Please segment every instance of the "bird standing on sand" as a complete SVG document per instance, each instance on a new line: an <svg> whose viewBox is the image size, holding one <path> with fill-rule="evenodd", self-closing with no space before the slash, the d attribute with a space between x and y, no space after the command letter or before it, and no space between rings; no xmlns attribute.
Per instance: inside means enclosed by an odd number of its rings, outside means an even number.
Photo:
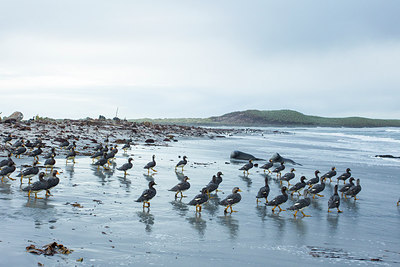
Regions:
<svg viewBox="0 0 400 267"><path fill-rule="evenodd" d="M320 197L324 197L324 195L320 195L319 193L323 191L325 189L325 185L324 180L321 176L320 181L320 183L318 184L316 184L310 189L309 190L310 193L313 194L313 198L314 200L316 195Z"/></svg>
<svg viewBox="0 0 400 267"><path fill-rule="evenodd" d="M315 173L315 177L308 180L308 182L306 183L309 187L310 188L315 184L317 184L320 180L319 176L317 175L321 172L318 170L316 170Z"/></svg>
<svg viewBox="0 0 400 267"><path fill-rule="evenodd" d="M353 181L356 180L352 177L350 177L349 181L350 182L346 184L342 187L341 187L339 191L341 192L341 196L343 197L343 194L352 187L354 186L354 185Z"/></svg>
<svg viewBox="0 0 400 267"><path fill-rule="evenodd" d="M14 154L17 159L17 156L20 160L22 154L26 152L27 150L24 144L22 144L22 145L18 147L18 148L14 150Z"/></svg>
<svg viewBox="0 0 400 267"><path fill-rule="evenodd" d="M290 172L285 174L281 177L280 178L280 183L282 186L282 181L286 181L288 184L288 188L290 185L290 180L294 179L295 178L295 174L294 171L296 171L293 167Z"/></svg>
<svg viewBox="0 0 400 267"><path fill-rule="evenodd" d="M47 159L51 158L52 154L54 158L55 158L57 154L56 155L55 149L56 148L52 147L50 152L46 154L43 158Z"/></svg>
<svg viewBox="0 0 400 267"><path fill-rule="evenodd" d="M54 166L56 162L53 155L48 159L46 160L44 164L45 168L45 172L47 172L47 169L50 168L51 168L51 173L53 170Z"/></svg>
<svg viewBox="0 0 400 267"><path fill-rule="evenodd" d="M39 161L39 155L41 155L43 151L42 151L41 147L43 146L39 145L38 148L32 151L29 156L34 157L34 160Z"/></svg>
<svg viewBox="0 0 400 267"><path fill-rule="evenodd" d="M246 164L239 169L239 170L243 170L244 175L246 171L248 176L249 175L249 171L252 167L253 169L254 164L251 162L254 160L250 159L249 161L250 162Z"/></svg>
<svg viewBox="0 0 400 267"><path fill-rule="evenodd" d="M210 197L210 193L212 193L214 191L218 192L218 189L219 185L216 180L216 176L214 174L212 178L212 179L208 184L206 187L207 189L207 193L209 198L211 198L213 197Z"/></svg>
<svg viewBox="0 0 400 267"><path fill-rule="evenodd" d="M217 174L215 181L219 186L221 184L223 180L222 177L223 174L220 170Z"/></svg>
<svg viewBox="0 0 400 267"><path fill-rule="evenodd" d="M153 181L150 181L148 187L149 185L149 188L143 191L142 195L135 201L138 202L143 202L143 209L146 208L150 209L150 202L149 202L156 194L156 190L153 186L157 184Z"/></svg>
<svg viewBox="0 0 400 267"><path fill-rule="evenodd" d="M306 186L306 182L305 184L306 177L305 176L301 176L300 180L301 181L297 183L288 190L291 191L291 195L293 196L293 194L297 192L300 197L301 195L300 190L302 189Z"/></svg>
<svg viewBox="0 0 400 267"><path fill-rule="evenodd" d="M124 171L124 177L127 175L127 171L133 167L132 160L133 162L133 158L130 157L128 160L128 162L124 164L120 167L117 168L117 170Z"/></svg>
<svg viewBox="0 0 400 267"><path fill-rule="evenodd" d="M150 173L150 169L151 170L155 172L157 172L154 168L156 165L155 159L155 155L152 156L152 161L151 161L144 166L145 167L143 168L148 170L148 174Z"/></svg>
<svg viewBox="0 0 400 267"><path fill-rule="evenodd" d="M39 175L39 181L34 182L32 185L29 185L21 190L28 192L28 198L30 198L31 193L34 193L35 195L35 199L43 199L38 197L37 198L37 193L38 193L43 190L46 190L48 186L48 183L46 179L44 179L45 174L44 172L40 172Z"/></svg>
<svg viewBox="0 0 400 267"><path fill-rule="evenodd" d="M349 168L347 168L345 173L344 173L337 178L338 184L340 180L344 180L343 181L345 185L346 178L347 179L351 177L351 172L350 174L351 169Z"/></svg>
<svg viewBox="0 0 400 267"><path fill-rule="evenodd" d="M321 176L322 179L323 177L324 181L327 179L331 180L329 181L332 182L332 177L333 177L337 174L336 169L337 168L333 167L332 166L331 171L328 172Z"/></svg>
<svg viewBox="0 0 400 267"><path fill-rule="evenodd" d="M53 170L52 175L52 176L47 179L46 196L52 196L51 192L50 194L50 189L51 189L58 185L60 180L56 175L60 173L56 170Z"/></svg>
<svg viewBox="0 0 400 267"><path fill-rule="evenodd" d="M238 188L240 187L234 187L232 190L232 194L228 195L225 199L219 202L220 205L226 206L225 210L224 208L224 213L227 213L228 208L230 208L230 213L234 212L238 212L234 210L233 211L232 206L240 202L241 200L241 195L237 192L241 192L242 191Z"/></svg>
<svg viewBox="0 0 400 267"><path fill-rule="evenodd" d="M183 182L179 183L170 189L169 191L176 192L175 197L176 199L177 197L177 196L180 192L181 198L185 197L182 192L183 192L189 189L190 187L190 183L188 182L189 178L186 176L184 176Z"/></svg>
<svg viewBox="0 0 400 267"><path fill-rule="evenodd" d="M361 190L362 189L360 183L360 179L358 179L356 180L356 184L357 185L353 186L344 193L345 198L347 199L346 195L347 196L350 197L354 197L354 200L359 200L356 197L356 196Z"/></svg>
<svg viewBox="0 0 400 267"><path fill-rule="evenodd" d="M200 213L202 209L202 207L201 205L207 202L209 198L207 192L207 188L205 187L201 189L201 194L196 195L188 204L189 205L196 206L196 213L198 212Z"/></svg>
<svg viewBox="0 0 400 267"><path fill-rule="evenodd" d="M9 161L7 166L5 167L0 171L1 181L4 182L4 179L7 175L7 178L11 180L15 180L15 179L10 177L11 173L13 173L15 170L16 169L15 164L13 161Z"/></svg>
<svg viewBox="0 0 400 267"><path fill-rule="evenodd" d="M273 165L273 163L271 159L270 158L269 162L261 166L260 169L263 169L265 174L266 171L267 169L270 174L272 172L269 170Z"/></svg>
<svg viewBox="0 0 400 267"><path fill-rule="evenodd" d="M260 188L256 197L257 203L257 204L262 201L258 200L261 198L265 198L266 203L268 203L267 197L268 197L270 190L268 183L268 176L265 176L265 186L264 186Z"/></svg>
<svg viewBox="0 0 400 267"><path fill-rule="evenodd" d="M286 210L281 209L280 205L284 203L288 200L288 196L286 192L287 189L284 185L281 190L282 194L277 196L272 200L267 203L266 205L269 206L275 206L272 208L272 212L274 212L275 208L278 207L279 208L279 212L284 211Z"/></svg>
<svg viewBox="0 0 400 267"><path fill-rule="evenodd" d="M336 208L338 213L339 213L343 212L339 209L340 203L340 198L338 194L338 185L336 184L334 188L334 193L330 198L328 202L328 212L332 212L329 210L332 209Z"/></svg>
<svg viewBox="0 0 400 267"><path fill-rule="evenodd" d="M298 211L300 211L302 213L303 217L312 217L309 215L304 214L303 209L307 207L311 204L311 200L308 196L309 191L307 190L305 190L304 194L304 198L302 199L297 200L292 206L287 209L288 210L290 210L295 211L294 216L295 218L297 215Z"/></svg>
<svg viewBox="0 0 400 267"><path fill-rule="evenodd" d="M66 156L66 165L70 159L71 161L72 159L73 164L75 164L75 160L76 154L75 147L72 147L70 151Z"/></svg>
<svg viewBox="0 0 400 267"><path fill-rule="evenodd" d="M12 153L8 153L7 159L5 159L1 161L0 162L0 171L4 166L8 166L8 164L10 161L13 162L12 158L10 157L12 157Z"/></svg>
<svg viewBox="0 0 400 267"><path fill-rule="evenodd" d="M184 169L184 167L187 163L187 157L185 156L183 156L183 159L177 163L175 167L175 171L177 171L177 168L181 168L183 173Z"/></svg>
<svg viewBox="0 0 400 267"><path fill-rule="evenodd" d="M93 164L96 166L97 166L97 170L99 170L99 167L102 166L103 168L104 169L109 170L106 166L105 168L105 164L107 164L107 158L106 160L107 154L106 152L103 152L103 157L102 157L97 161Z"/></svg>

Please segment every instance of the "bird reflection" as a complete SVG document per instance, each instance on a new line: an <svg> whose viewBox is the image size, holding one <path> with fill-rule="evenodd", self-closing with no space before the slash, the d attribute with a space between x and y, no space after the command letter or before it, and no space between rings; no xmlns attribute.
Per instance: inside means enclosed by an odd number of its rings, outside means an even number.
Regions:
<svg viewBox="0 0 400 267"><path fill-rule="evenodd" d="M339 218L340 217L338 213L328 213L327 217L328 225L330 229L330 231L328 232L335 233L336 233L338 229L337 230L338 226Z"/></svg>
<svg viewBox="0 0 400 267"><path fill-rule="evenodd" d="M126 179L126 177L120 176L118 176L118 179L121 184L126 186L126 192L130 192L131 181L130 179Z"/></svg>
<svg viewBox="0 0 400 267"><path fill-rule="evenodd" d="M185 176L182 172L179 172L175 171L175 173L177 177L177 178L179 181L183 181Z"/></svg>
<svg viewBox="0 0 400 267"><path fill-rule="evenodd" d="M208 200L206 204L203 205L203 208L205 211L206 209L208 213L213 216L218 212L219 208L219 203L220 199L217 194L212 194L210 199Z"/></svg>
<svg viewBox="0 0 400 267"><path fill-rule="evenodd" d="M74 166L76 165L67 165L65 166L65 170L69 175L70 179L73 178L74 174L75 170L74 172Z"/></svg>
<svg viewBox="0 0 400 267"><path fill-rule="evenodd" d="M264 223L266 221L267 211L267 207L264 205L257 205L256 208L256 212L258 217L260 217L262 222Z"/></svg>
<svg viewBox="0 0 400 267"><path fill-rule="evenodd" d="M10 194L12 193L11 188L11 184L6 182L2 182L4 183L0 183L0 193L5 194Z"/></svg>
<svg viewBox="0 0 400 267"><path fill-rule="evenodd" d="M186 219L192 226L196 231L197 229L200 238L204 238L206 227L207 226L206 221L201 218L201 213L195 213L195 216L193 217L186 218Z"/></svg>
<svg viewBox="0 0 400 267"><path fill-rule="evenodd" d="M236 239L237 236L239 231L239 227L238 220L233 218L231 215L232 214L226 214L226 215L218 217L218 223L223 226L227 228L229 232L231 240L232 239Z"/></svg>
<svg viewBox="0 0 400 267"><path fill-rule="evenodd" d="M138 212L136 213L139 218L139 222L143 223L145 224L145 228L146 232L150 233L154 224L154 215L150 214L148 209L147 211L143 210L142 212Z"/></svg>
<svg viewBox="0 0 400 267"><path fill-rule="evenodd" d="M175 200L170 202L170 203L172 206L173 210L177 211L180 216L182 217L186 216L187 213L189 209L186 204L182 202L182 198L178 198Z"/></svg>
<svg viewBox="0 0 400 267"><path fill-rule="evenodd" d="M154 175L156 175L156 173L151 173L153 174L143 174L143 176L144 176L146 180L150 182L150 181L154 181Z"/></svg>
<svg viewBox="0 0 400 267"><path fill-rule="evenodd" d="M246 182L247 188L248 186L248 191L250 191L249 189L250 189L252 182L252 181L248 176L244 175L239 175L239 176L242 180Z"/></svg>
<svg viewBox="0 0 400 267"><path fill-rule="evenodd" d="M305 219L305 217L297 216L299 217L293 217L288 220L295 226L295 227L297 231L297 235L295 236L299 237L298 244L300 245L304 244L304 236L306 235L307 231L307 219ZM306 221L305 223L304 218Z"/></svg>

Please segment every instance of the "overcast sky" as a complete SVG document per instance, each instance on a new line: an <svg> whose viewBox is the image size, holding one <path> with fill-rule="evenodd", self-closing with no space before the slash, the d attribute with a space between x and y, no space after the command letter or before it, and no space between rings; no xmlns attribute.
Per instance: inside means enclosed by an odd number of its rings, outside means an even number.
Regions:
<svg viewBox="0 0 400 267"><path fill-rule="evenodd" d="M35 115L57 118L79 118L105 116L114 118L117 107L121 118L207 117L239 110L254 109L266 110L291 109L307 114L332 117L357 116L400 119L400 1L337 0L291 1L215 1L194 1L72 0L64 1L0 0L0 83L1 117L17 110L23 112L26 119Z"/></svg>

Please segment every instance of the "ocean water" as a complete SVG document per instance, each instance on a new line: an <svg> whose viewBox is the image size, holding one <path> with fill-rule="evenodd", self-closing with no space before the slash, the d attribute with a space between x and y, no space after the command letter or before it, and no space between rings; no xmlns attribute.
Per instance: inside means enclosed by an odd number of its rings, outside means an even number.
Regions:
<svg viewBox="0 0 400 267"><path fill-rule="evenodd" d="M75 165L65 163L65 159L57 158L61 182L52 192L53 196L47 199L28 200L25 193L21 191L18 181L9 181L0 184L0 244L1 266L35 266L39 263L49 266L133 266L153 265L158 266L203 266L209 264L216 266L240 265L255 266L292 266L296 264L303 266L321 266L366 265L391 266L400 264L400 208L395 205L400 196L400 159L376 158L376 154L389 154L400 157L400 130L396 128L351 129L345 128L258 128L256 132L210 139L182 139L167 146L154 146L136 145L126 154L120 151L110 171L96 170L88 157L79 157ZM312 217L293 217L293 212L272 213L271 207L256 203L255 196L264 183L264 172L255 166L246 177L239 169L245 162L230 161L230 153L234 150L240 150L264 159L270 158L276 152L303 165L296 166L294 183L303 175L311 179L317 169L323 174L335 166L339 175L351 167L353 178L360 178L362 188L357 201L341 199L341 214L327 212L327 202L333 191L334 183L327 183L322 198L315 199L304 212ZM195 214L195 207L186 205L211 179L219 170L224 173L219 192L204 206L201 214ZM174 172L174 166L184 154L190 160L183 173L190 178L191 187L185 194L186 198L174 200L174 193L167 190L182 180L183 174ZM41 246L55 241L75 250L69 255L44 256L27 253L24 248L31 244ZM235 185L242 189L242 200L234 208L239 212L225 215L218 201L227 196ZM142 204L135 202L151 179L156 181L157 196L151 201L150 211L142 210ZM126 178L115 168L126 162L128 157L133 155L134 165ZM280 193L280 183L271 175L269 200ZM149 176L143 167L156 154L157 173ZM281 208L287 208L296 201L297 197L290 198ZM32 159L16 159L17 166ZM81 208L69 204L77 202ZM273 133L276 129L285 133ZM285 173L292 167L287 165Z"/></svg>

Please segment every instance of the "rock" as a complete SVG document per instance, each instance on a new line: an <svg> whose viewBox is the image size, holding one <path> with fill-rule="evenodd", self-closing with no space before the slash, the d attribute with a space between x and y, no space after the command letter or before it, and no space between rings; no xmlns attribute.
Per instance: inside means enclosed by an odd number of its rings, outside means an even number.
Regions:
<svg viewBox="0 0 400 267"><path fill-rule="evenodd" d="M105 116L101 115L100 114L98 119L101 120L106 120Z"/></svg>
<svg viewBox="0 0 400 267"><path fill-rule="evenodd" d="M155 143L155 140L150 138L146 140L145 143L150 144Z"/></svg>
<svg viewBox="0 0 400 267"><path fill-rule="evenodd" d="M400 158L400 157L398 157L391 155L375 155L375 157L386 158L395 158L396 159Z"/></svg>
<svg viewBox="0 0 400 267"><path fill-rule="evenodd" d="M172 141L168 138L163 139L164 142L170 142Z"/></svg>
<svg viewBox="0 0 400 267"><path fill-rule="evenodd" d="M23 114L21 112L17 111L13 113L10 116L6 117L3 118L3 122L7 123L18 122L22 120L23 118Z"/></svg>

